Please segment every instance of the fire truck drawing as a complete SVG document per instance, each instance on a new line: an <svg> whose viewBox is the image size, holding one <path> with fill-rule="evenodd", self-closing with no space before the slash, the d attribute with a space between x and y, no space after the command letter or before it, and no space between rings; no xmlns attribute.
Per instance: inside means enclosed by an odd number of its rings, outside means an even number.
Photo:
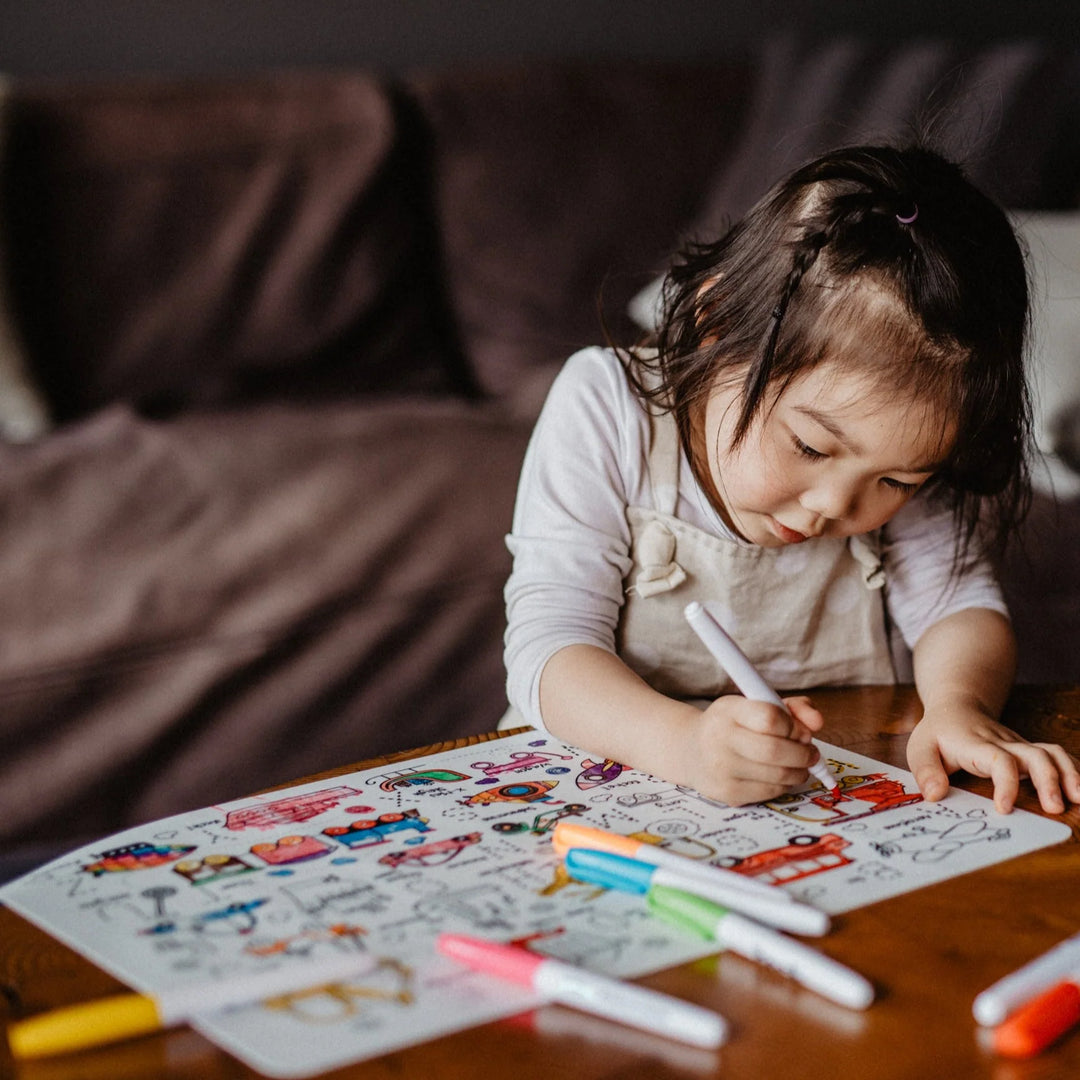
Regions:
<svg viewBox="0 0 1080 1080"><path fill-rule="evenodd" d="M340 786L288 797L276 801L238 809L229 812L226 817L226 828L236 831L252 828L265 829L307 821L337 806L342 800L360 793L351 787Z"/></svg>
<svg viewBox="0 0 1080 1080"><path fill-rule="evenodd" d="M528 802L551 799L549 793L559 781L521 781L485 790L460 801L462 805L482 805L499 801L519 801Z"/></svg>
<svg viewBox="0 0 1080 1080"><path fill-rule="evenodd" d="M251 853L270 865L280 865L309 860L324 856L332 850L332 846L323 842L312 836L293 835L284 837L272 843L257 843L250 848Z"/></svg>
<svg viewBox="0 0 1080 1080"><path fill-rule="evenodd" d="M840 779L840 795L835 795L819 787L782 796L767 803L768 808L798 821L825 824L837 821L849 821L923 801L920 792L907 792L899 781L889 778L883 772L861 775L849 775Z"/></svg>
<svg viewBox="0 0 1080 1080"><path fill-rule="evenodd" d="M360 819L343 826L332 826L322 830L323 835L331 837L353 850L377 845L388 842L391 834L399 831L411 829L421 833L431 831L428 825L428 819L421 817L415 808L402 812L385 813L374 819Z"/></svg>
<svg viewBox="0 0 1080 1080"><path fill-rule="evenodd" d="M98 860L83 867L84 871L98 878L101 874L147 869L171 862L195 850L195 845L155 845L143 842L137 842L121 847L102 851Z"/></svg>
<svg viewBox="0 0 1080 1080"><path fill-rule="evenodd" d="M850 842L835 833L822 836L801 835L791 838L788 844L744 857L728 856L715 861L717 865L747 876L756 878L768 884L785 884L822 872L851 864L852 860L842 853Z"/></svg>
<svg viewBox="0 0 1080 1080"><path fill-rule="evenodd" d="M478 831L440 841L436 841L405 849L389 852L378 860L380 864L396 867L406 863L416 863L423 866L439 865L453 859L468 847L481 841L481 835Z"/></svg>
<svg viewBox="0 0 1080 1080"><path fill-rule="evenodd" d="M510 760L498 764L491 762L476 762L470 767L486 775L476 781L480 784L495 783L501 774L526 771L532 767L545 765L554 759L565 760L573 760L571 755L549 753L527 750L513 752L510 756Z"/></svg>

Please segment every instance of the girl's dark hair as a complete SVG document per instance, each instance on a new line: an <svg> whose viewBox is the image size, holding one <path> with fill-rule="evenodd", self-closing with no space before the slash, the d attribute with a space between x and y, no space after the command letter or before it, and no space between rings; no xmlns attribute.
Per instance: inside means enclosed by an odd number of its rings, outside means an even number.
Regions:
<svg viewBox="0 0 1080 1080"><path fill-rule="evenodd" d="M1030 408L1023 367L1028 320L1028 290L1024 258L1004 212L971 184L958 166L929 149L862 146L839 149L803 166L778 184L717 242L689 244L669 272L664 285L664 314L656 338L659 387L628 369L639 393L674 408L684 446L689 454L691 417L725 370L742 380L743 396L733 442L742 441L755 417L794 378L827 358L878 379L882 392L933 401L958 426L954 446L931 484L950 502L958 525L957 567L981 522L999 547L1026 512L1029 496L1026 456L1030 429Z"/></svg>

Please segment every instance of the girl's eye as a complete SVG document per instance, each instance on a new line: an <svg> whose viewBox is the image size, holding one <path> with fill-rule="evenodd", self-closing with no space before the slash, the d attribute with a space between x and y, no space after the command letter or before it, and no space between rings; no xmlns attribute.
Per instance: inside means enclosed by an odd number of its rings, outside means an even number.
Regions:
<svg viewBox="0 0 1080 1080"><path fill-rule="evenodd" d="M918 483L905 482L889 477L884 477L882 483L900 492L906 494L913 493L918 490L921 485Z"/></svg>
<svg viewBox="0 0 1080 1080"><path fill-rule="evenodd" d="M792 436L796 450L803 456L811 460L819 460L827 456L805 443L796 436Z"/></svg>

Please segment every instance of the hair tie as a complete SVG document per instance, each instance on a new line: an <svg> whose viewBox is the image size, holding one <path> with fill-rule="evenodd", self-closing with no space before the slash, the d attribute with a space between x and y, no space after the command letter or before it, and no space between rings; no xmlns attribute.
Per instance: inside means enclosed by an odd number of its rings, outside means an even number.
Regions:
<svg viewBox="0 0 1080 1080"><path fill-rule="evenodd" d="M909 214L898 213L895 215L898 223L907 226L913 224L917 219L919 213L917 204L913 204Z"/></svg>

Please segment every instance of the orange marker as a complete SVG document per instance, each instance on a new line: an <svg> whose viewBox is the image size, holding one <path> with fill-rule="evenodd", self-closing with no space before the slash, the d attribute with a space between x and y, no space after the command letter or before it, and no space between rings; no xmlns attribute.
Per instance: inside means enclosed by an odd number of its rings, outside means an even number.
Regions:
<svg viewBox="0 0 1080 1080"><path fill-rule="evenodd" d="M1019 1058L1031 1057L1039 1053L1080 1021L1080 985L1069 979L1059 983L1027 1003L994 1030L993 1047L996 1052L1004 1056Z"/></svg>
<svg viewBox="0 0 1080 1080"><path fill-rule="evenodd" d="M794 902L786 892L730 870L718 867L673 853L655 844L599 828L565 820L557 823L552 835L554 850L563 858L570 848L578 847L604 851L698 876L707 881L722 881L733 889L770 898Z"/></svg>

